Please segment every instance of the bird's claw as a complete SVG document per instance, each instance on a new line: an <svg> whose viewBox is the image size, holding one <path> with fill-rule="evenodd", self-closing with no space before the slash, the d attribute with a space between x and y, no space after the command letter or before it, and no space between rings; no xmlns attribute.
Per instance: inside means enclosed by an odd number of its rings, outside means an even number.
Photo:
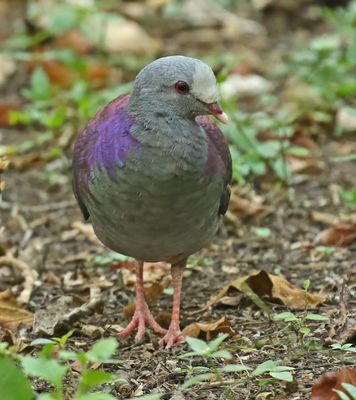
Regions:
<svg viewBox="0 0 356 400"><path fill-rule="evenodd" d="M156 321L148 308L146 303L143 310L136 308L133 316L130 322L126 328L116 334L121 338L131 335L137 326L137 333L135 337L135 342L138 343L142 342L146 329L146 325L152 328L156 333L166 334L167 330L161 327Z"/></svg>
<svg viewBox="0 0 356 400"><path fill-rule="evenodd" d="M179 327L170 327L163 338L159 341L159 344L161 348L167 349L171 348L174 344L179 343L179 344L184 343L186 342L185 338L181 333Z"/></svg>

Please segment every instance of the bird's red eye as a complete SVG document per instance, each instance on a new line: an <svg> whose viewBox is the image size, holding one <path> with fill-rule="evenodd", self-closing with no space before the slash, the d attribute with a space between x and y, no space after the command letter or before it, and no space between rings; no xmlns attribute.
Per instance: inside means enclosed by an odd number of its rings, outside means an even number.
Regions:
<svg viewBox="0 0 356 400"><path fill-rule="evenodd" d="M188 83L187 83L184 81L178 81L177 83L176 81L175 87L176 91L181 94L186 94L188 93L190 89Z"/></svg>

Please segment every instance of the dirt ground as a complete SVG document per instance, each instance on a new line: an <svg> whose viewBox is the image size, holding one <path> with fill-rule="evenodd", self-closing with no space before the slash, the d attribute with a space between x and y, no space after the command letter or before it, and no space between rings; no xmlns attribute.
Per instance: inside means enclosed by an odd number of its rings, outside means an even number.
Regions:
<svg viewBox="0 0 356 400"><path fill-rule="evenodd" d="M356 242L337 248L329 254L317 254L313 243L318 234L329 225L315 217L315 212L337 217L351 218L355 210L348 208L335 196L335 187L356 188L355 162L331 163L329 158L338 154L339 147L347 147L356 153L356 136L352 134L336 138L326 132L314 138L321 151L320 159L326 164L323 171L307 175L286 189L262 178L249 181L245 193L255 193L263 199L263 205L267 211L239 220L228 214L214 242L194 257L183 283L182 328L194 322L211 322L225 316L236 334L225 342L225 347L238 359L253 367L266 360L281 360L282 364L295 367L293 384L270 382L261 387L258 380L229 375L229 384L223 388L216 381L197 384L183 394L174 394L177 386L183 382L186 374L175 370L191 363L176 357L189 349L185 346L178 346L168 351L158 349L158 336L149 332L143 344L135 344L132 339L122 341L117 356L121 363L108 369L125 377L126 383L113 388L116 398L125 399L135 395L164 392L167 399L309 399L312 384L322 373L335 370L345 366L356 366L356 360L330 350L330 343L356 343ZM4 175L7 186L0 209L3 228L0 253L12 248L15 257L27 263L37 274L30 300L25 308L38 316L34 326L20 329L14 335L26 345L34 338L48 336L45 325L49 318L48 314L39 314L39 310L51 310L55 318L94 298L92 307L66 323L58 325L52 335L60 335L75 327L76 333L69 339L68 346L75 351L89 349L99 337L112 335L127 323L130 311L126 306L134 300L133 290L124 285L120 265L114 262L105 267L90 263L90 256L107 255L108 250L99 245L81 225L82 219L71 190L70 164L64 159L58 159L47 164L33 162L30 168L10 168ZM305 280L310 279L310 292L322 292L327 296L322 305L310 311L328 316L329 322L311 322L312 331L303 344L299 343L287 327L273 322L245 295L233 305L216 304L203 311L199 311L209 299L233 279L262 269L269 273L280 274L296 287L302 287ZM261 49L268 65L273 64L276 54L276 43L283 47L293 39L281 28L272 30L273 22L284 18L283 23L288 25L288 17L277 14L265 17L265 26L271 31L269 45ZM0 271L0 292L10 287L17 295L22 290L23 278L4 266ZM17 144L25 140L28 133L22 128L3 128L0 133L2 144ZM171 295L165 291L151 307L164 325L171 307ZM50 183L47 172L61 163L64 173L59 181ZM286 311L288 307L265 300L272 312ZM270 228L271 235L264 238L255 234L256 227ZM322 25L304 27L303 32L311 35L323 29ZM39 393L47 387L37 380L35 386ZM196 358L192 365L206 365L206 361ZM9 340L6 332L0 330L0 338ZM202 267L198 261L212 259ZM65 153L70 161L70 149ZM305 23L299 18L299 27ZM296 310L301 316L303 308ZM9 97L18 95L8 92Z"/></svg>

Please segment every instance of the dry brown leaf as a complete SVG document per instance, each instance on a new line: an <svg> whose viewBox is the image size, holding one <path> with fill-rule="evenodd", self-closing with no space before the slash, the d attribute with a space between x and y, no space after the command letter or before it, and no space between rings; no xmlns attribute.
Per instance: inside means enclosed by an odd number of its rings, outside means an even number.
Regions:
<svg viewBox="0 0 356 400"><path fill-rule="evenodd" d="M255 215L265 210L261 203L253 201L239 197L236 193L232 193L229 205L229 209L233 214L242 219L251 216Z"/></svg>
<svg viewBox="0 0 356 400"><path fill-rule="evenodd" d="M20 171L39 167L45 163L48 163L56 157L54 155L47 152L40 152L42 153L34 152L29 153L19 154L10 160L10 165L12 168Z"/></svg>
<svg viewBox="0 0 356 400"><path fill-rule="evenodd" d="M56 47L66 49L70 48L74 50L79 54L82 55L90 53L94 48L93 44L89 42L85 34L77 30L71 30L73 31L68 31L55 38L53 45Z"/></svg>
<svg viewBox="0 0 356 400"><path fill-rule="evenodd" d="M98 64L94 64L89 66L86 76L87 81L89 82L92 87L97 89L101 88L105 86L109 78L110 73L110 69L109 66L105 65Z"/></svg>
<svg viewBox="0 0 356 400"><path fill-rule="evenodd" d="M109 77L111 69L107 64L99 63L88 63L85 70L81 73L73 71L68 65L56 60L44 60L46 61L41 61L40 66L44 69L51 83L65 89L67 89L72 86L73 82L79 79L83 79L87 81L89 85L95 88L100 88L105 85ZM34 64L31 68L32 68L39 64Z"/></svg>
<svg viewBox="0 0 356 400"><path fill-rule="evenodd" d="M148 305L152 305L156 303L160 298L163 292L164 287L159 283L156 282L151 285L147 287L144 288L145 301L146 300L148 304ZM130 302L125 306L124 306L122 310L124 315L127 317L132 317L134 313L135 309L135 303L131 302Z"/></svg>
<svg viewBox="0 0 356 400"><path fill-rule="evenodd" d="M326 163L321 160L320 160L313 158L308 158L302 159L299 157L289 155L286 157L293 173L304 173L317 174L325 170L326 168Z"/></svg>
<svg viewBox="0 0 356 400"><path fill-rule="evenodd" d="M33 322L33 314L26 310L21 308L18 303L14 294L8 289L0 293L0 325L6 329L12 330L16 330L19 325L31 326Z"/></svg>
<svg viewBox="0 0 356 400"><path fill-rule="evenodd" d="M0 104L0 127L6 127L11 125L10 122L10 115L11 111L18 111L15 107L8 105Z"/></svg>
<svg viewBox="0 0 356 400"><path fill-rule="evenodd" d="M305 293L305 291L294 286L285 279L279 276L269 274L263 270L258 272L254 272L249 275L238 278L234 280L227 285L215 296L210 299L205 308L207 308L219 302L227 297L236 296L237 293L246 293L246 283L250 289L259 296L266 296L272 301L276 301L289 307L294 308L304 307L306 304L310 307L314 307L324 302L325 296L319 294Z"/></svg>
<svg viewBox="0 0 356 400"><path fill-rule="evenodd" d="M336 392L333 389L339 390L346 393L346 391L341 384L344 383L348 383L356 386L356 370L354 369L344 368L337 372L328 372L324 374L317 380L313 386L311 400L340 400L340 398Z"/></svg>
<svg viewBox="0 0 356 400"><path fill-rule="evenodd" d="M322 245L341 246L345 246L350 244L356 241L356 224L343 224L345 225L340 225L329 228L319 233L316 238L315 242Z"/></svg>
<svg viewBox="0 0 356 400"><path fill-rule="evenodd" d="M122 308L123 315L124 314L127 318L131 318L134 314L136 306L135 303L131 302Z"/></svg>
<svg viewBox="0 0 356 400"><path fill-rule="evenodd" d="M188 336L198 338L209 341L215 338L218 334L222 333L226 333L232 336L237 333L233 330L227 317L224 316L217 321L206 323L193 323L185 327L182 332L182 336Z"/></svg>
<svg viewBox="0 0 356 400"><path fill-rule="evenodd" d="M312 151L313 152L314 152L320 149L319 148L317 144L311 137L306 135L302 130L296 130L293 135L292 139L291 140L294 145L298 146L303 147Z"/></svg>
<svg viewBox="0 0 356 400"><path fill-rule="evenodd" d="M158 282L154 282L149 286L144 288L145 299L149 305L155 304L160 298L163 292L164 287L159 283Z"/></svg>
<svg viewBox="0 0 356 400"><path fill-rule="evenodd" d="M46 73L51 83L59 86L65 89L70 88L76 77L76 75L72 69L60 62L55 60L46 60L41 63L42 67Z"/></svg>

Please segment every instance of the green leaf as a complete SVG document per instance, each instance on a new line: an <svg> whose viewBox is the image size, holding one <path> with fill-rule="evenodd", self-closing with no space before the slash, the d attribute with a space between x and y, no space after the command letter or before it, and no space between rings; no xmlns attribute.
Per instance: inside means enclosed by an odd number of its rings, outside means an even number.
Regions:
<svg viewBox="0 0 356 400"><path fill-rule="evenodd" d="M265 227L259 227L254 229L257 236L262 237L260 238L265 238L270 237L272 232L271 231L269 228Z"/></svg>
<svg viewBox="0 0 356 400"><path fill-rule="evenodd" d="M43 68L37 67L33 72L31 76L30 88L26 89L25 88L23 92L24 96L32 100L49 100L51 96L52 91L50 82L48 77Z"/></svg>
<svg viewBox="0 0 356 400"><path fill-rule="evenodd" d="M341 191L340 193L343 200L348 203L352 204L356 204L356 188L350 191Z"/></svg>
<svg viewBox="0 0 356 400"><path fill-rule="evenodd" d="M30 356L25 356L22 360L22 365L26 374L33 376L42 378L54 385L57 390L61 389L63 379L69 367L61 365L58 361L54 359L40 358L34 358Z"/></svg>
<svg viewBox="0 0 356 400"><path fill-rule="evenodd" d="M42 394L37 397L36 396L36 400L58 400L58 396L57 396L54 394L48 393L44 393L46 394Z"/></svg>
<svg viewBox="0 0 356 400"><path fill-rule="evenodd" d="M42 120L43 124L49 128L54 129L52 128L57 128L62 126L65 120L67 113L67 108L63 107L61 107L54 111L56 112L47 115L46 114Z"/></svg>
<svg viewBox="0 0 356 400"><path fill-rule="evenodd" d="M278 366L278 362L276 361L271 360L267 360L256 367L254 371L250 374L253 376L258 376L264 373L274 370L274 368Z"/></svg>
<svg viewBox="0 0 356 400"><path fill-rule="evenodd" d="M210 350L209 346L208 345L205 341L195 338L187 336L186 339L187 343L192 350L196 353L200 355L203 355L209 352Z"/></svg>
<svg viewBox="0 0 356 400"><path fill-rule="evenodd" d="M78 13L75 7L69 4L54 4L51 15L51 20L50 29L53 34L58 35L66 31L75 27L78 23Z"/></svg>
<svg viewBox="0 0 356 400"><path fill-rule="evenodd" d="M89 394L85 394L78 397L75 397L74 400L114 400L117 398L107 393L91 393Z"/></svg>
<svg viewBox="0 0 356 400"><path fill-rule="evenodd" d="M251 368L243 365L237 364L228 364L219 369L222 372L245 372L249 370L251 370Z"/></svg>
<svg viewBox="0 0 356 400"><path fill-rule="evenodd" d="M276 379L288 382L292 382L293 381L293 377L291 373L286 371L281 371L283 372L269 372L269 375Z"/></svg>
<svg viewBox="0 0 356 400"><path fill-rule="evenodd" d="M349 383L342 383L342 385L353 398L353 400L356 399L356 386Z"/></svg>
<svg viewBox="0 0 356 400"><path fill-rule="evenodd" d="M304 147L298 146L291 146L287 148L286 151L287 154L299 157L305 157L309 156L310 152L310 150Z"/></svg>
<svg viewBox="0 0 356 400"><path fill-rule="evenodd" d="M190 378L182 384L179 388L179 389L184 390L198 383L209 380L212 376L214 374L210 373L206 373L208 374L203 374L195 376Z"/></svg>
<svg viewBox="0 0 356 400"><path fill-rule="evenodd" d="M84 393L95 386L106 382L110 382L116 379L117 377L113 375L102 370L85 370L81 375L79 387L79 391L80 393Z"/></svg>
<svg viewBox="0 0 356 400"><path fill-rule="evenodd" d="M291 179L292 173L290 167L290 166L282 157L275 159L272 165L273 169L277 176L283 181L287 182Z"/></svg>
<svg viewBox="0 0 356 400"><path fill-rule="evenodd" d="M320 321L326 321L330 319L328 317L317 314L307 314L305 318L305 319L309 320Z"/></svg>
<svg viewBox="0 0 356 400"><path fill-rule="evenodd" d="M306 335L310 333L311 332L310 328L304 326L300 328L299 327L299 332L303 334L304 335Z"/></svg>
<svg viewBox="0 0 356 400"><path fill-rule="evenodd" d="M55 344L55 342L50 342L52 343L45 344L39 354L40 359L41 358L44 358L51 359L52 357Z"/></svg>
<svg viewBox="0 0 356 400"><path fill-rule="evenodd" d="M340 37L335 34L326 34L322 36L319 36L311 40L310 44L309 44L311 49L318 52L329 52L335 49L337 49L341 47Z"/></svg>
<svg viewBox="0 0 356 400"><path fill-rule="evenodd" d="M212 357L215 358L219 358L228 359L232 357L232 355L229 351L222 349L223 350L219 350L211 354Z"/></svg>
<svg viewBox="0 0 356 400"><path fill-rule="evenodd" d="M0 354L0 389L1 399L8 400L32 400L33 396L33 392L30 383L26 377L21 369L10 359Z"/></svg>
<svg viewBox="0 0 356 400"><path fill-rule="evenodd" d="M142 395L144 396L135 397L132 399L139 400L158 400L165 394L161 393L155 393L157 394Z"/></svg>
<svg viewBox="0 0 356 400"><path fill-rule="evenodd" d="M337 393L341 400L353 400L355 399L350 399L350 397L343 392L339 390L335 389L332 389L333 391Z"/></svg>
<svg viewBox="0 0 356 400"><path fill-rule="evenodd" d="M132 259L131 258L116 252L110 252L105 256L96 256L92 257L89 261L94 264L97 265L104 266L112 263L116 261L120 262Z"/></svg>
<svg viewBox="0 0 356 400"><path fill-rule="evenodd" d="M330 160L335 163L343 162L354 161L356 160L356 153L351 153L353 154L347 154L347 155L331 157Z"/></svg>
<svg viewBox="0 0 356 400"><path fill-rule="evenodd" d="M59 343L61 348L65 348L64 347L68 340L73 334L75 330L71 330L61 337L53 337L52 339L58 343Z"/></svg>
<svg viewBox="0 0 356 400"><path fill-rule="evenodd" d="M210 351L215 351L221 344L229 335L227 334L223 334L218 336L212 341L208 343L208 348L209 346Z"/></svg>
<svg viewBox="0 0 356 400"><path fill-rule="evenodd" d="M13 125L18 124L22 124L26 125L31 123L33 120L32 116L28 113L26 112L14 111L10 111L10 124Z"/></svg>
<svg viewBox="0 0 356 400"><path fill-rule="evenodd" d="M281 145L280 141L270 140L269 141L263 142L258 144L258 151L262 157L266 158L273 159L279 154L281 149Z"/></svg>
<svg viewBox="0 0 356 400"><path fill-rule="evenodd" d="M173 296L174 291L173 287L168 287L164 289L163 292L165 294L171 296Z"/></svg>
<svg viewBox="0 0 356 400"><path fill-rule="evenodd" d="M316 245L315 250L320 253L331 254L336 251L336 247L330 246L317 246Z"/></svg>
<svg viewBox="0 0 356 400"><path fill-rule="evenodd" d="M42 345L52 344L56 343L52 340L45 338L36 338L38 339L34 339L30 344L31 346Z"/></svg>
<svg viewBox="0 0 356 400"><path fill-rule="evenodd" d="M298 318L291 312L281 312L283 313L274 314L273 316L273 320L276 321L282 321L291 322L298 321Z"/></svg>
<svg viewBox="0 0 356 400"><path fill-rule="evenodd" d="M291 371L295 370L294 369L294 367L282 366L278 365L273 368L273 372Z"/></svg>
<svg viewBox="0 0 356 400"><path fill-rule="evenodd" d="M67 361L71 360L70 361L78 360L81 355L85 353L77 352L77 353L69 351L64 350L60 350L58 354L58 357L63 360Z"/></svg>
<svg viewBox="0 0 356 400"><path fill-rule="evenodd" d="M107 339L102 339L98 341L86 355L88 359L89 360L93 362L106 362L111 361L110 359L111 357L115 352L118 346L118 345L117 341L113 338L105 338Z"/></svg>

